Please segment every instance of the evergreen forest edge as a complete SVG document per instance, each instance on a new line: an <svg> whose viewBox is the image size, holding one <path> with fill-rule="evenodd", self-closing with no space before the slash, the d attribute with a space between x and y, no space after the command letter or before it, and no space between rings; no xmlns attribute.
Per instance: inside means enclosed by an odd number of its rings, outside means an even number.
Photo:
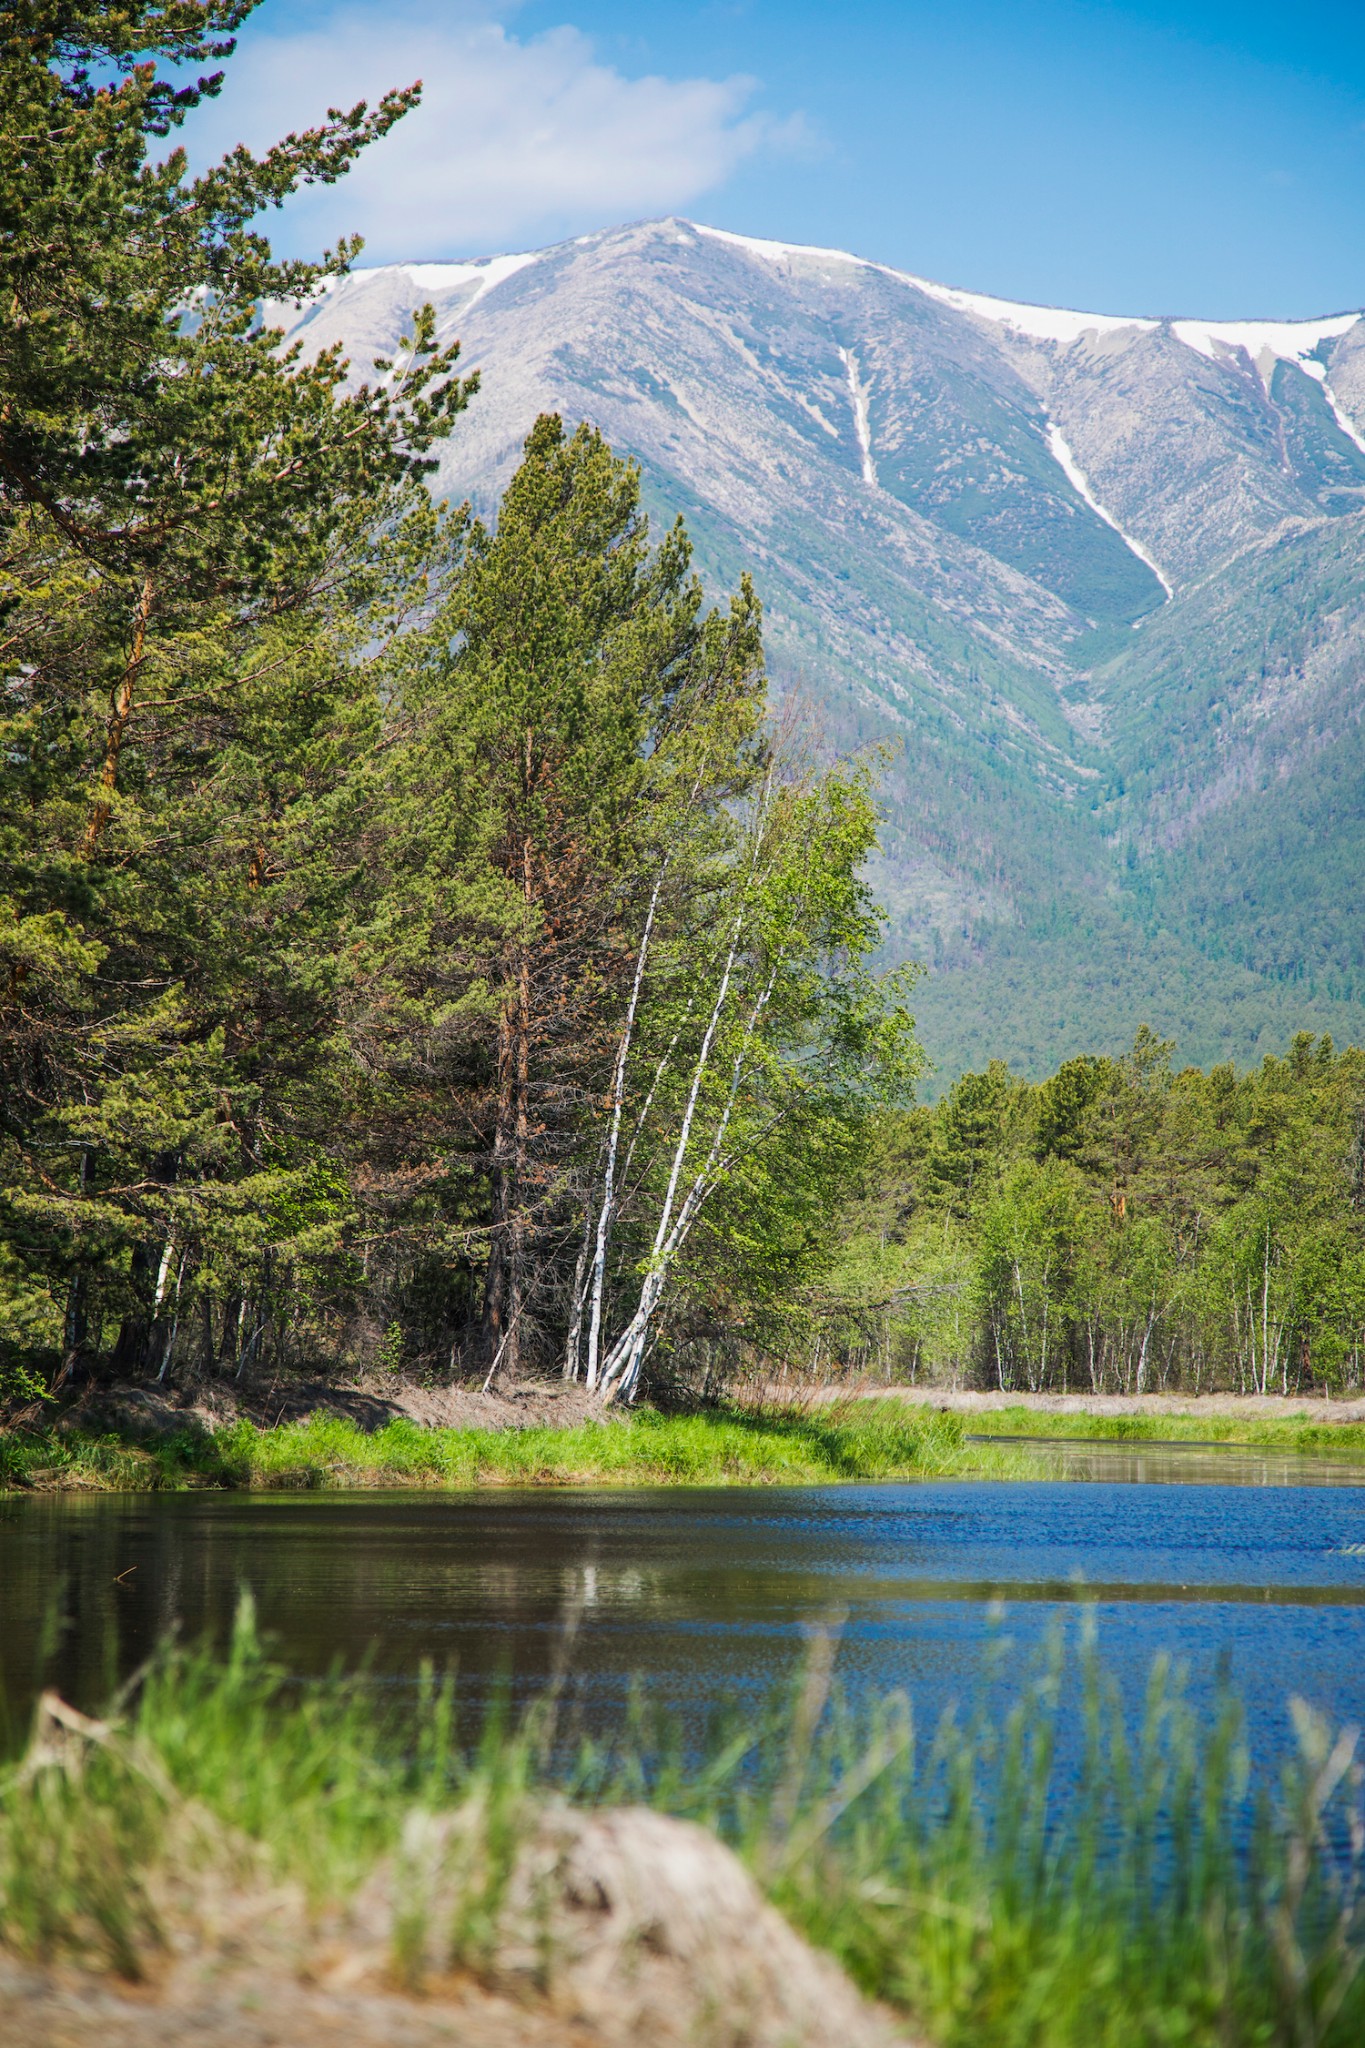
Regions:
<svg viewBox="0 0 1365 2048"><path fill-rule="evenodd" d="M22 0L0 43L0 263L9 315L0 340L0 629L5 645L0 935L0 1393L18 1402L114 1379L383 1367L450 1379L563 1373L610 1397L838 1372L1017 1389L1323 1391L1360 1387L1365 1315L1365 1055L1304 1036L1254 1073L1174 1071L1169 1047L1140 1030L1127 1059L1074 1058L1038 1088L993 1063L927 1110L911 1101L922 1063L907 1006L913 974L878 971L881 920L861 875L876 838L876 758L832 761L820 734L766 702L759 600L748 583L708 610L681 525L651 537L634 473L589 428L537 421L493 527L429 499L430 450L478 391L420 308L403 351L357 387L337 354L277 350L260 306L304 297L357 253L348 243L315 265L276 262L252 221L303 183L335 179L414 102L415 88L194 176L162 146L218 75L172 86L153 68L224 60L248 0L116 7Z"/></svg>

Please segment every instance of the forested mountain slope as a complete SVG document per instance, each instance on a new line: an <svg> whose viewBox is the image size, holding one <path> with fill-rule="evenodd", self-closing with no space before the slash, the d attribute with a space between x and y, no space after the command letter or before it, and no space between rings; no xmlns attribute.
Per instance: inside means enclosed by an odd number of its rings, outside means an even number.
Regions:
<svg viewBox="0 0 1365 2048"><path fill-rule="evenodd" d="M883 892L896 948L934 968L917 995L924 1036L943 1076L997 1052L1035 1073L1076 1049L1120 1049L1146 1020L1194 1060L1252 1059L1301 1025L1359 1039L1365 1031L1360 660L1365 649L1365 321L1350 313L1294 324L1125 318L1006 305L832 252L753 242L674 219L608 231L529 256L357 272L284 321L311 347L342 339L359 373L398 342L413 306L431 300L443 340L458 335L483 388L443 448L437 488L490 508L538 410L588 418L641 465L654 512L685 515L707 576L728 583L751 566L765 602L773 674L815 701L837 743L889 736L902 744L888 776Z"/></svg>

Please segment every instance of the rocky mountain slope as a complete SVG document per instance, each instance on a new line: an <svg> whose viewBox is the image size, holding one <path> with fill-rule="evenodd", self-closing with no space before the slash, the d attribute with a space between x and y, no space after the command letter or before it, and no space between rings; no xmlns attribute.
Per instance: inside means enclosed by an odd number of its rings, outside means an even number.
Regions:
<svg viewBox="0 0 1365 2048"><path fill-rule="evenodd" d="M1365 1035L1360 657L1365 650L1365 318L1231 323L1099 315L1009 304L914 278L845 254L753 241L672 219L612 230L526 256L355 272L306 309L277 315L312 348L342 338L358 372L397 343L412 307L427 299L483 376L483 389L443 451L437 488L490 510L538 410L590 419L641 464L652 508L687 519L705 575L724 583L751 567L767 606L774 677L816 702L834 739L899 741L887 784L886 852L878 876L897 952L929 963L918 1011L942 1074L997 1052L1032 1070L1077 1049L1123 1045L1141 1020L1172 1035L1189 1059L1253 1058L1299 1025Z"/></svg>

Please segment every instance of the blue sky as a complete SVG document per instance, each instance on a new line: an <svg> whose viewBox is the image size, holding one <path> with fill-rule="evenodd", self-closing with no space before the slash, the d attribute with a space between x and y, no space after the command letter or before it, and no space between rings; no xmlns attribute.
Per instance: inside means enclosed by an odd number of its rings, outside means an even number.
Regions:
<svg viewBox="0 0 1365 2048"><path fill-rule="evenodd" d="M267 0L244 34L221 100L190 133L197 152L302 126L326 108L423 76L425 104L340 187L299 201L273 231L280 247L306 251L352 227L367 235L367 260L430 259L529 247L619 221L676 212L741 232L839 246L947 282L1011 297L1111 311L1290 317L1365 305L1365 0L1295 9L1247 0L947 0L818 4L818 0L523 0Z"/></svg>

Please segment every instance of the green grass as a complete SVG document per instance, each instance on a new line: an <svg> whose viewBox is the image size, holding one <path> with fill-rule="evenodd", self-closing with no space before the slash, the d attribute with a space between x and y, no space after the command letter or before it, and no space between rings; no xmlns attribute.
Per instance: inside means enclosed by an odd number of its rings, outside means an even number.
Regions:
<svg viewBox="0 0 1365 2048"><path fill-rule="evenodd" d="M440 1925L399 1919L390 1966L411 1982L436 1949L435 1967L489 1968L498 1951L509 1875L549 1791L586 1806L642 1801L709 1825L731 1842L791 1922L941 2048L1353 2048L1365 2037L1365 1825L1354 1753L1305 1708L1296 1709L1300 1754L1268 1803L1251 1792L1235 1702L1200 1718L1165 1665L1154 1666L1144 1716L1132 1727L1090 1647L1054 1655L1002 1726L948 1724L919 1740L907 1700L893 1695L861 1715L842 1709L830 1683L832 1645L817 1640L799 1694L748 1725L718 1727L700 1754L652 1728L642 1705L614 1743L551 1765L552 1706L543 1703L517 1728L493 1713L475 1740L461 1740L452 1690L425 1679L415 1707L380 1707L357 1682L294 1688L263 1653L244 1607L227 1660L166 1648L105 1728L42 1732L43 1743L0 1774L0 1935L13 1953L40 1960L73 1957L135 1977L153 1971L176 1914L189 1914L206 1867L241 1891L295 1881L317 1911L341 1911L385 1857L401 1857L415 1816L457 1812ZM1069 1735L1073 1766L1057 1763Z"/></svg>
<svg viewBox="0 0 1365 2048"><path fill-rule="evenodd" d="M322 1412L268 1429L241 1421L213 1433L195 1428L140 1438L53 1428L0 1432L0 1490L30 1487L119 1491L180 1490L198 1487L294 1489L380 1487L470 1488L491 1485L744 1485L821 1483L927 1477L1024 1479L1056 1476L1061 1466L1046 1450L968 1442L968 1433L1104 1443L1208 1442L1365 1461L1365 1424L1332 1424L1304 1418L1180 1415L1100 1416L1006 1407L966 1415L917 1400L847 1400L815 1408L734 1410L668 1417L647 1409L572 1426L515 1429L429 1428L400 1417L369 1433L345 1417Z"/></svg>
<svg viewBox="0 0 1365 2048"><path fill-rule="evenodd" d="M410 1486L464 1488L494 1484L719 1485L822 1483L924 1476L1012 1476L1032 1461L966 1442L960 1416L888 1402L852 1402L817 1410L736 1411L667 1417L649 1410L575 1426L495 1430L428 1428L400 1418L368 1433L346 1418L323 1413L265 1430L243 1421L216 1432L186 1431L144 1441L53 1430L0 1436L0 1486L81 1487L121 1491L179 1489L201 1486L285 1488Z"/></svg>
<svg viewBox="0 0 1365 2048"><path fill-rule="evenodd" d="M973 1412L968 1424L974 1434L1113 1442L1190 1442L1249 1446L1259 1450L1365 1459L1365 1423L1320 1422L1307 1408L1302 1416L1274 1417L1198 1413L1098 1415L1072 1411L1041 1411L1021 1406L1006 1406Z"/></svg>

